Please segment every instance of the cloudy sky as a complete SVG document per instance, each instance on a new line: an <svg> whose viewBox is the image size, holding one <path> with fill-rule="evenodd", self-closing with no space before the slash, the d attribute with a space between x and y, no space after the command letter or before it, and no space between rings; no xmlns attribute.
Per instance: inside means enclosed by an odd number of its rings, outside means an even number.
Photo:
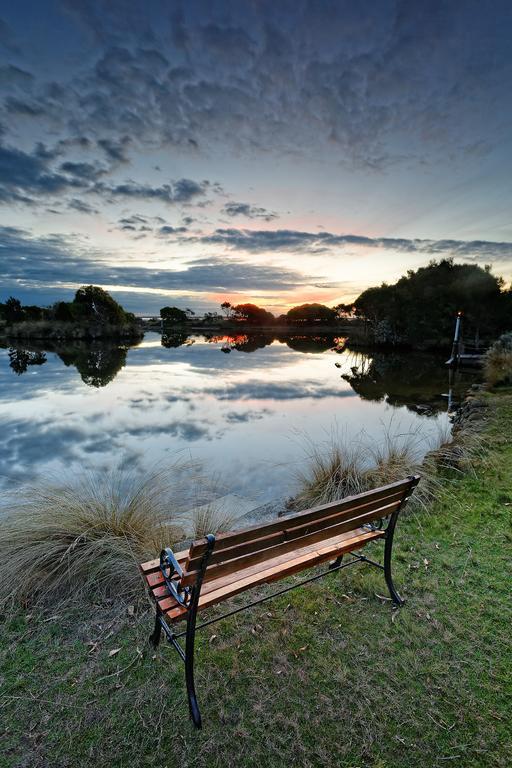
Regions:
<svg viewBox="0 0 512 768"><path fill-rule="evenodd" d="M512 278L512 45L512 4L507 0L358 0L185 0L21 0L3 4L0 16L0 301L12 293L27 303L47 303L70 296L81 283L102 284L132 311L155 312L165 303L202 310L215 308L222 299L255 301L279 312L298 302L318 300L331 304L351 299L369 285L394 280L407 270L446 255L461 261L493 264L496 272Z"/></svg>

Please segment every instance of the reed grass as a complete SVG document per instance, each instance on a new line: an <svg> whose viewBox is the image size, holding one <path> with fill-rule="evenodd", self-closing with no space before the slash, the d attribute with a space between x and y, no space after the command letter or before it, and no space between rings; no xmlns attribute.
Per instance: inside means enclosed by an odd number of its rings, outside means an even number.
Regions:
<svg viewBox="0 0 512 768"><path fill-rule="evenodd" d="M178 461L172 465L142 476L115 471L101 475L88 474L77 480L63 481L47 480L18 489L0 510L0 605L57 603L84 598L101 600L115 595L117 600L134 601L146 594L138 566L141 562L157 557L163 547L224 530L232 525L232 518L210 501L225 492L219 477L206 475L199 463L190 461Z"/></svg>

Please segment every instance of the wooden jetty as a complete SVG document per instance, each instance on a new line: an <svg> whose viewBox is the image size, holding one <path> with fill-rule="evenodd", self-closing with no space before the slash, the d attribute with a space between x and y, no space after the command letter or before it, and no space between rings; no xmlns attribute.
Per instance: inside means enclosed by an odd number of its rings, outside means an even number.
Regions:
<svg viewBox="0 0 512 768"><path fill-rule="evenodd" d="M446 365L453 367L477 367L483 364L484 356L488 348L476 343L472 345L465 343L463 339L462 328L463 313L458 311L456 320L454 336L450 358L446 361Z"/></svg>

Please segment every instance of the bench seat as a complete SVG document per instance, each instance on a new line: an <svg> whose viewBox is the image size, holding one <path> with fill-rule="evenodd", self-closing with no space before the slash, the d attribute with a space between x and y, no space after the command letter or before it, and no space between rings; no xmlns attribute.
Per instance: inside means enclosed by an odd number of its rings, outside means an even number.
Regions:
<svg viewBox="0 0 512 768"><path fill-rule="evenodd" d="M198 610L204 609L238 594L252 587L274 581L363 547L370 541L384 536L384 531L370 531L362 527L355 530L312 544L295 549L291 552L268 559L263 562L204 583L199 599ZM169 621L174 622L186 617L187 609L176 602L169 594L160 569L160 560L153 560L141 565L150 592ZM185 565L189 552L185 551L175 555L181 566Z"/></svg>

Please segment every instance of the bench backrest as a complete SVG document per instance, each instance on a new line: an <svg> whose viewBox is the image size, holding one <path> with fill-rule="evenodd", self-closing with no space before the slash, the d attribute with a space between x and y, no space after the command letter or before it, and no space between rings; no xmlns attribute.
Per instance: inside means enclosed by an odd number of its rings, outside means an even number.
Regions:
<svg viewBox="0 0 512 768"><path fill-rule="evenodd" d="M354 496L349 497L289 516L279 518L272 522L240 530L217 535L214 549L209 558L204 580L217 579L298 549L324 541L390 515L406 500L420 479L415 475L403 480ZM194 583L206 548L206 539L200 539L191 545L181 581L184 586Z"/></svg>

